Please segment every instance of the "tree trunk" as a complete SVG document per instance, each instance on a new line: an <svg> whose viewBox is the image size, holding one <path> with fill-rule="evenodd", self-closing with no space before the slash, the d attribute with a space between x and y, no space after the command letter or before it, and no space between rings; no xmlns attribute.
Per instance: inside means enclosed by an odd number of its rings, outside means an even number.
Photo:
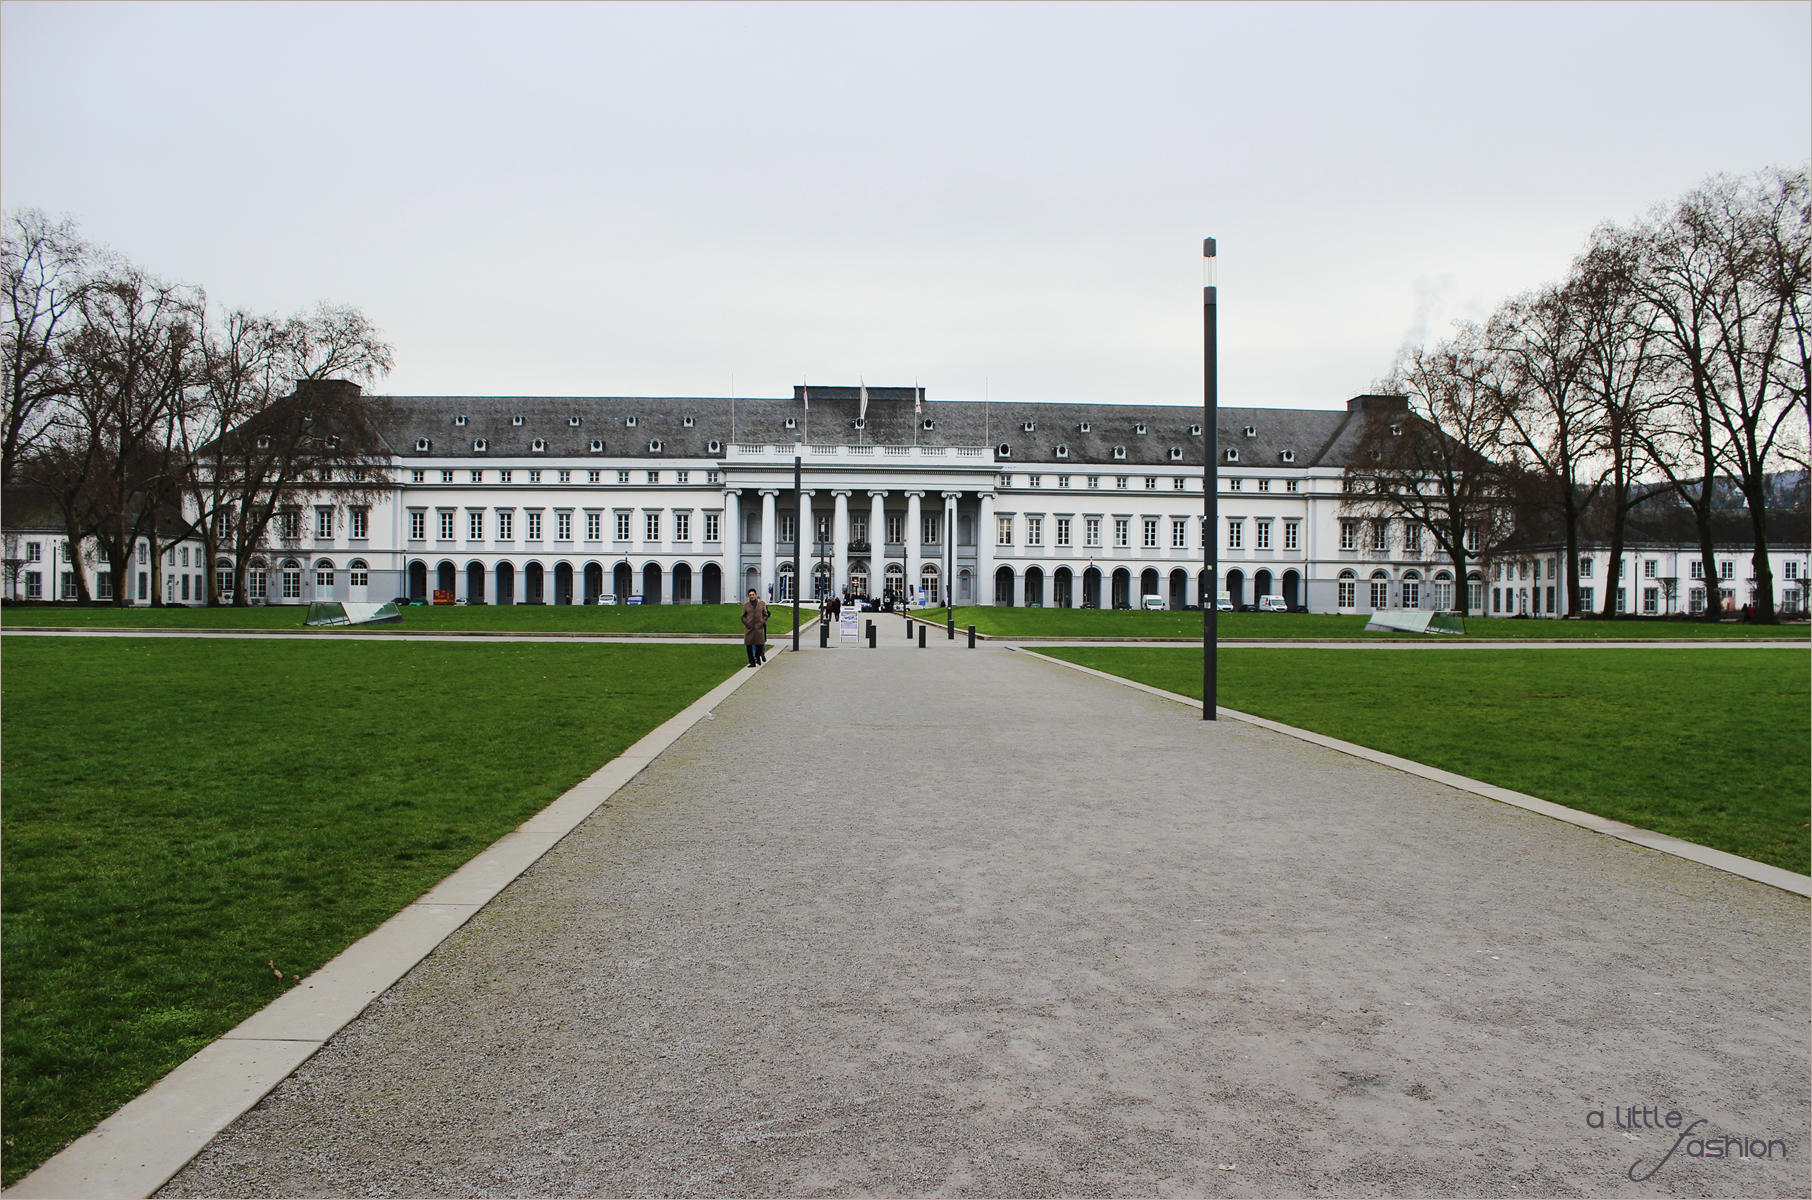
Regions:
<svg viewBox="0 0 1812 1200"><path fill-rule="evenodd" d="M1752 570L1755 583L1756 599L1752 619L1758 623L1772 625L1780 623L1773 596L1773 583L1766 526L1766 513L1765 478L1754 479L1744 478L1744 490L1751 522L1753 539Z"/></svg>

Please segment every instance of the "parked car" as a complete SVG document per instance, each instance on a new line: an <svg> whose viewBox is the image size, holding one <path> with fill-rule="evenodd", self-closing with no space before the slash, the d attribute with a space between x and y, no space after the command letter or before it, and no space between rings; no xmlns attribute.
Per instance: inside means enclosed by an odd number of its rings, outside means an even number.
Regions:
<svg viewBox="0 0 1812 1200"><path fill-rule="evenodd" d="M1230 593L1226 592L1222 592L1218 594L1216 602L1216 610L1226 612L1237 611L1230 598Z"/></svg>
<svg viewBox="0 0 1812 1200"><path fill-rule="evenodd" d="M619 601L617 596L613 594L602 594L597 599L596 603L600 605L617 605Z"/></svg>
<svg viewBox="0 0 1812 1200"><path fill-rule="evenodd" d="M1261 612L1290 612L1290 607L1281 596L1268 595L1260 598L1257 610Z"/></svg>
<svg viewBox="0 0 1812 1200"><path fill-rule="evenodd" d="M1149 594L1142 596L1141 605L1142 609L1147 611L1162 610L1166 607L1165 600L1161 595Z"/></svg>

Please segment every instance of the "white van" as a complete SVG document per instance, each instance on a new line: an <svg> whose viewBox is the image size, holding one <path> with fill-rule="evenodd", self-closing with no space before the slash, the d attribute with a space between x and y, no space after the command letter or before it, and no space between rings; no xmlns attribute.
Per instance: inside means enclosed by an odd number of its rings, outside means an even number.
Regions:
<svg viewBox="0 0 1812 1200"><path fill-rule="evenodd" d="M1166 606L1164 599L1161 595L1143 595L1141 608L1148 611L1155 610L1163 610Z"/></svg>
<svg viewBox="0 0 1812 1200"><path fill-rule="evenodd" d="M1216 602L1216 610L1222 612L1229 612L1234 611L1234 606L1230 598L1230 592L1223 591L1218 594Z"/></svg>
<svg viewBox="0 0 1812 1200"><path fill-rule="evenodd" d="M1258 605L1258 612L1289 612L1289 606L1282 596L1268 595L1260 598Z"/></svg>

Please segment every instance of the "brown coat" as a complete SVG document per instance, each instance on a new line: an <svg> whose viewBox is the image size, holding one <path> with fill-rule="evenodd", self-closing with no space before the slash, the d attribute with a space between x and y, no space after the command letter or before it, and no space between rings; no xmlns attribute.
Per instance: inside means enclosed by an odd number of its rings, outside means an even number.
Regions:
<svg viewBox="0 0 1812 1200"><path fill-rule="evenodd" d="M742 608L742 622L745 630L744 643L750 645L767 645L767 633L766 628L769 618L769 607L762 601L757 599L752 601L746 599Z"/></svg>

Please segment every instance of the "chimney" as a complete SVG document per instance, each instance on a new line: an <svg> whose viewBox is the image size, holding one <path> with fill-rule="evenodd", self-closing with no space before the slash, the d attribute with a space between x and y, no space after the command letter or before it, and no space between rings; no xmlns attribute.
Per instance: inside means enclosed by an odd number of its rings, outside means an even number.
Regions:
<svg viewBox="0 0 1812 1200"><path fill-rule="evenodd" d="M1373 394L1366 394L1349 399L1347 406L1349 412L1376 411L1394 411L1407 412L1409 407L1407 397L1403 395Z"/></svg>

